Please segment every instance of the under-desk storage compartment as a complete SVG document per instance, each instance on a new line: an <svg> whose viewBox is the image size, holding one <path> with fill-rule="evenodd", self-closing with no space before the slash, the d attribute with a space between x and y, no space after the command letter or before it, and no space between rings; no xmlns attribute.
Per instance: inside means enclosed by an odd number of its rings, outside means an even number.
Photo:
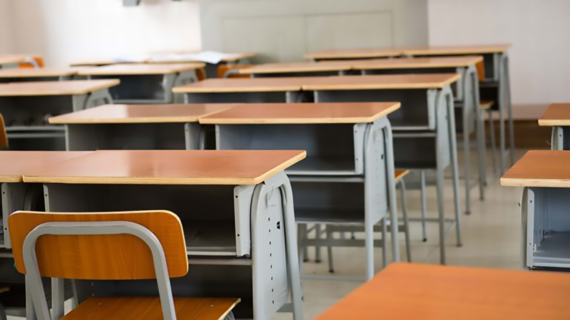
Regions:
<svg viewBox="0 0 570 320"><path fill-rule="evenodd" d="M367 124L296 124L292 125L274 124L267 125L216 125L217 150L306 150L308 157L287 170L287 175L359 175L363 174L364 158L364 139Z"/></svg>
<svg viewBox="0 0 570 320"><path fill-rule="evenodd" d="M165 100L166 96L164 86L164 75L130 75L116 76L90 76L90 79L120 79L120 85L109 88L109 92L115 102L140 102L146 100L161 101Z"/></svg>
<svg viewBox="0 0 570 320"><path fill-rule="evenodd" d="M445 169L450 164L450 158L449 149L441 147L442 144L438 145L437 138L445 138L437 135L436 132L396 132L393 134L394 144L394 149L395 167L405 169L433 169L437 168L438 156L445 161L441 163ZM438 152L438 146L440 151Z"/></svg>
<svg viewBox="0 0 570 320"><path fill-rule="evenodd" d="M387 192L385 180L381 180L376 184L372 184L374 189L371 193L373 196L369 199L365 199L365 188L364 179L352 178L343 179L323 178L314 177L313 179L304 177L291 177L292 186L295 202L295 214L297 222L312 223L344 224L351 223L360 224L364 223L365 215L365 203L368 201L372 206L370 211L374 222L377 222L387 214L388 207Z"/></svg>
<svg viewBox="0 0 570 320"><path fill-rule="evenodd" d="M402 107L388 116L393 129L398 130L435 130L436 120L435 112L436 108L436 91L424 89L420 90L408 89L406 90L349 90L327 91L315 91L315 102L390 102L397 101L401 103Z"/></svg>
<svg viewBox="0 0 570 320"><path fill-rule="evenodd" d="M11 149L32 150L59 150L63 145L65 134L64 135L65 127L57 125L50 125L48 122L49 117L71 112L73 111L73 101L71 96L42 96L40 97L0 97L0 112L4 119L8 136L10 140ZM41 139L40 143L36 143L33 147L27 144L33 143L36 139ZM46 148L41 146L44 145L53 147Z"/></svg>
<svg viewBox="0 0 570 320"><path fill-rule="evenodd" d="M182 222L184 230L188 253L192 256L247 256L251 255L250 244L251 238L250 223L252 196L255 186L226 186L142 185L83 185L49 184L44 187L47 210L55 212L90 212L152 210L168 210L178 215ZM282 210L281 206L276 206L274 210Z"/></svg>
<svg viewBox="0 0 570 320"><path fill-rule="evenodd" d="M528 193L527 205L528 211L528 219L526 259L528 267L543 267L570 268L570 207L567 202L570 197L570 189L564 188L529 188Z"/></svg>
<svg viewBox="0 0 570 320"><path fill-rule="evenodd" d="M2 227L0 237L0 248L11 249L12 246L7 222L10 215L16 211L22 210L35 211L45 211L44 200L41 184L21 183L2 183L1 186L0 208L2 213L1 218Z"/></svg>
<svg viewBox="0 0 570 320"><path fill-rule="evenodd" d="M185 99L186 103L251 103L283 103L287 102L287 92L231 92L227 93L221 92L219 93L186 93L186 98ZM291 95L295 95L292 92Z"/></svg>
<svg viewBox="0 0 570 320"><path fill-rule="evenodd" d="M73 151L88 151L101 149L110 150L143 150L176 149L181 150L185 149L186 124L182 123L156 123L140 124L77 124L67 125L67 142L68 150Z"/></svg>

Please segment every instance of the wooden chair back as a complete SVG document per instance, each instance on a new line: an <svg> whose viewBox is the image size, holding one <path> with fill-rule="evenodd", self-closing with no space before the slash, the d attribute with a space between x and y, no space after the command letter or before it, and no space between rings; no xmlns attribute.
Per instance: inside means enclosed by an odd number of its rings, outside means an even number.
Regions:
<svg viewBox="0 0 570 320"><path fill-rule="evenodd" d="M219 66L218 67L218 78L224 78L227 72L234 70L244 69L252 67L249 65L221 65ZM250 78L251 76L247 74L231 74L227 77L230 78Z"/></svg>
<svg viewBox="0 0 570 320"><path fill-rule="evenodd" d="M482 61L476 64L476 68L478 73L478 78L479 82L481 82L485 80L485 74L484 61Z"/></svg>
<svg viewBox="0 0 570 320"><path fill-rule="evenodd" d="M36 244L36 255L41 276L46 277L69 279L100 280L125 280L156 279L152 253L148 245L139 238L128 234L118 235L44 235L39 237ZM155 211L106 212L90 213L67 213L20 211L11 214L8 222L16 267L20 273L26 274L23 256L24 241L30 232L44 223L55 222L69 223L74 222L100 222L123 221L135 223L146 228L156 236L163 248L170 277L182 277L188 273L188 261L184 235L180 219L171 211Z"/></svg>
<svg viewBox="0 0 570 320"><path fill-rule="evenodd" d="M7 134L6 127L2 114L0 114L0 148L5 149L3 148L8 148L8 139Z"/></svg>
<svg viewBox="0 0 570 320"><path fill-rule="evenodd" d="M39 56L34 56L33 59L37 64L39 68L43 68L45 66L43 58ZM20 63L18 67L21 68L35 68L35 66L31 63L27 62L25 63Z"/></svg>

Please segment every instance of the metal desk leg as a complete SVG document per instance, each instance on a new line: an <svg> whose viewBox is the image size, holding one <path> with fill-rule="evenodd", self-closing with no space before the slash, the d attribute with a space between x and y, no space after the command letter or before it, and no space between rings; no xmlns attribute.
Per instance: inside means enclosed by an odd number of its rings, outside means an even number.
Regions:
<svg viewBox="0 0 570 320"><path fill-rule="evenodd" d="M510 159L511 161L510 166L514 165L515 161L515 157L514 152L515 148L514 131L514 123L512 107L511 94L510 82L509 65L509 59L507 54L503 54L502 58L503 62L503 76L505 95L506 104L508 109L509 126L510 148Z"/></svg>
<svg viewBox="0 0 570 320"><path fill-rule="evenodd" d="M465 182L465 206L466 204L465 213L470 215L471 201L470 193L471 187L471 176L470 160L471 151L470 144L469 127L470 117L468 108L464 103L463 112L463 143L464 148Z"/></svg>
<svg viewBox="0 0 570 320"><path fill-rule="evenodd" d="M293 316L295 320L303 320L303 315L302 306L303 296L300 278L300 273L296 241L297 241L296 228L294 210L293 194L290 182L286 175L282 172L276 177L280 178L282 185L281 189L284 194L285 204L285 211L284 220L287 249L287 259L289 275L289 279L291 290L291 297L293 305Z"/></svg>
<svg viewBox="0 0 570 320"><path fill-rule="evenodd" d="M521 211L521 238L522 242L521 249L521 253L522 269L527 268L526 259L527 261L527 255L526 251L527 243L527 228L528 200L528 196L529 188L524 188L522 194L520 205Z"/></svg>
<svg viewBox="0 0 570 320"><path fill-rule="evenodd" d="M395 162L393 148L393 139L391 126L388 120L386 118L386 122L383 128L384 138L386 165L387 166L386 170L388 186L389 206L390 211L391 229L392 234L391 235L393 255L393 262L400 262L399 244L398 220L397 207L396 194L395 171L394 164Z"/></svg>
<svg viewBox="0 0 570 320"><path fill-rule="evenodd" d="M459 183L458 164L457 157L456 136L454 116L454 109L453 96L450 88L449 87L446 89L445 98L447 103L448 109L448 121L449 141L451 157L451 162L453 174L453 180L455 207L455 223L457 239L457 246L462 247L461 227L461 219L459 193Z"/></svg>
<svg viewBox="0 0 570 320"><path fill-rule="evenodd" d="M427 242L427 227L426 229L427 221L426 223L427 215L427 206L425 185L426 187L425 180L425 171L421 169L420 174L420 186L421 206L422 228L422 230L423 242Z"/></svg>
<svg viewBox="0 0 570 320"><path fill-rule="evenodd" d="M471 74L471 79L472 87L471 89L473 101L473 111L475 115L476 119L477 146L478 160L479 179L479 183L480 201L484 200L485 196L484 194L485 190L486 182L486 150L485 139L484 124L483 113L480 107L480 97L478 81L478 75L476 69Z"/></svg>
<svg viewBox="0 0 570 320"><path fill-rule="evenodd" d="M554 150L564 150L564 135L563 128L561 127L553 127L552 131L551 140L551 149Z"/></svg>

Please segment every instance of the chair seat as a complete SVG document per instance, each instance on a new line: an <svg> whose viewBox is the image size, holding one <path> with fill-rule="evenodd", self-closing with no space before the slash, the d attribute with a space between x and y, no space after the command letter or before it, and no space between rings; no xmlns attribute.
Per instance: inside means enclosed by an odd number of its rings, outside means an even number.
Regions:
<svg viewBox="0 0 570 320"><path fill-rule="evenodd" d="M105 320L122 320L126 319L135 320L163 320L162 311L159 297L91 297L77 307L61 319L68 320L96 320L100 319ZM178 320L217 320L224 319L241 300L237 298L174 298L176 314Z"/></svg>
<svg viewBox="0 0 570 320"><path fill-rule="evenodd" d="M494 104L496 102L492 101L481 101L480 104L480 108L482 109L486 109L484 110L491 108Z"/></svg>
<svg viewBox="0 0 570 320"><path fill-rule="evenodd" d="M406 169L396 169L395 172L395 182L398 182L404 177L408 174L409 174L410 171Z"/></svg>

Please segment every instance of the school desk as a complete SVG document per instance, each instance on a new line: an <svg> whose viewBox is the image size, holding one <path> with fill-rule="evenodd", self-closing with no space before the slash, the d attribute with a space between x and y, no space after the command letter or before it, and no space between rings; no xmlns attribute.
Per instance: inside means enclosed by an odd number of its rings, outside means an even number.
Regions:
<svg viewBox="0 0 570 320"><path fill-rule="evenodd" d="M271 319L287 302L291 291L294 319L302 319L302 302L292 190L288 179L283 171L306 157L304 151L225 151L203 150L169 150L121 151L96 151L88 155L61 163L43 167L23 176L24 183L44 183L44 196L46 200L46 210L57 212L83 212L163 209L175 212L183 222L190 267L189 275L171 280L174 296L234 296L243 299L235 310L236 318ZM156 281L102 282L77 283L79 301L92 294L111 296L113 294L156 294Z"/></svg>
<svg viewBox="0 0 570 320"><path fill-rule="evenodd" d="M494 45L479 45L457 46L435 46L419 48L411 48L403 49L404 55L417 57L442 56L481 55L484 57L484 66L485 80L480 83L480 92L481 100L488 100L496 102L493 107L499 113L500 135L500 168L501 174L505 172L506 166L505 160L506 156L505 131L505 113L508 113L510 158L511 166L514 162L514 124L512 114L512 105L510 87L509 63L508 50L511 46L510 44L498 44Z"/></svg>
<svg viewBox="0 0 570 320"><path fill-rule="evenodd" d="M303 86L304 91L313 93L315 102L379 102L398 101L402 104L401 108L389 116L394 135L395 166L402 169L435 170L439 215L439 219L425 219L439 223L440 249L441 264L445 264L445 240L447 232L455 227L457 238L457 245L461 247L459 183L453 94L450 85L461 77L457 74L411 74L407 75L374 75L368 76L314 77L308 78ZM445 219L443 198L444 178L444 171L450 164L452 168L455 209L455 219ZM446 222L451 224L446 229ZM426 192L421 185L422 193Z"/></svg>
<svg viewBox="0 0 570 320"><path fill-rule="evenodd" d="M105 105L55 117L49 119L50 124L65 125L66 131L66 150L97 150L102 149L111 150L115 149L132 150L177 149L204 149L208 131L198 123L199 118L225 109L235 105L233 104L167 104L163 105Z"/></svg>
<svg viewBox="0 0 570 320"><path fill-rule="evenodd" d="M300 246L339 246L366 247L365 280L372 279L374 272L374 226L380 221L390 217L392 230L392 249L395 262L399 260L398 221L396 200L394 164L391 129L387 116L400 108L400 104L396 102L380 103L251 104L239 105L200 119L202 124L212 124L216 126L216 146L217 150L247 149L251 150L298 149L307 150L308 158L287 170L295 191L295 218L300 227ZM365 241L337 239L313 240L305 238L307 224L315 223L327 225L358 225L365 230ZM383 238L384 252L387 238Z"/></svg>
<svg viewBox="0 0 570 320"><path fill-rule="evenodd" d="M70 68L10 68L8 69L0 69L0 83L19 82L48 81L71 80L77 74L77 70Z"/></svg>
<svg viewBox="0 0 570 320"><path fill-rule="evenodd" d="M16 272L11 249L10 232L7 221L9 216L14 212L20 210L31 210L44 211L44 200L42 186L38 184L23 184L23 175L36 169L48 165L62 162L88 154L84 152L36 151L2 151L0 155L0 184L1 190L0 205L2 224L2 233L0 237L0 273L0 283L5 284L9 287L9 299L0 298L5 313L14 316L26 316L26 299L24 285L24 276ZM67 289L68 297L71 291ZM49 286L49 281L45 284Z"/></svg>
<svg viewBox="0 0 570 320"><path fill-rule="evenodd" d="M514 270L506 270L414 264L391 264L371 281L364 284L317 317L316 320L368 319L428 320L478 320L482 319L491 320L513 319L522 320L547 319L558 320L567 319L570 309L566 301L567 293L570 289L570 275L562 273L530 272Z"/></svg>
<svg viewBox="0 0 570 320"><path fill-rule="evenodd" d="M523 266L530 268L570 268L570 222L567 211L570 195L570 172L568 164L570 160L570 151L548 150L537 150L528 152L501 177L501 186L524 187L520 205L521 209L523 244Z"/></svg>
<svg viewBox="0 0 570 320"><path fill-rule="evenodd" d="M551 146L553 150L570 150L570 104L564 103L557 103L555 104L551 104L541 118L538 120L539 126L552 127L552 131Z"/></svg>
<svg viewBox="0 0 570 320"><path fill-rule="evenodd" d="M112 99L109 94L108 89L119 84L119 80L105 80L79 81L49 81L0 84L0 112L3 116L6 123L8 136L11 149L40 150L64 150L64 127L48 125L48 118L52 116L85 109L99 105L113 103Z"/></svg>
<svg viewBox="0 0 570 320"><path fill-rule="evenodd" d="M459 80L451 86L456 100L455 107L461 109L461 113L456 113L456 129L463 134L463 142L464 154L471 154L471 135L477 130L478 175L480 199L484 200L484 189L486 173L485 165L486 161L486 151L483 113L480 108L479 87L478 75L476 65L484 60L481 56L459 56L457 57L439 57L365 60L352 62L353 69L364 75L389 74L419 74L456 73L462 76ZM470 214L471 208L471 190L476 184L472 184L470 157L464 157L465 165L465 211Z"/></svg>
<svg viewBox="0 0 570 320"><path fill-rule="evenodd" d="M204 67L204 63L194 63L190 64L122 64L90 68L79 69L78 75L85 76L89 79L118 79L121 81L120 85L110 89L110 93L116 103L133 103L140 104L144 103L151 104L183 102L181 96L175 96L172 92L173 87L183 85L189 83L197 82L196 70Z"/></svg>

